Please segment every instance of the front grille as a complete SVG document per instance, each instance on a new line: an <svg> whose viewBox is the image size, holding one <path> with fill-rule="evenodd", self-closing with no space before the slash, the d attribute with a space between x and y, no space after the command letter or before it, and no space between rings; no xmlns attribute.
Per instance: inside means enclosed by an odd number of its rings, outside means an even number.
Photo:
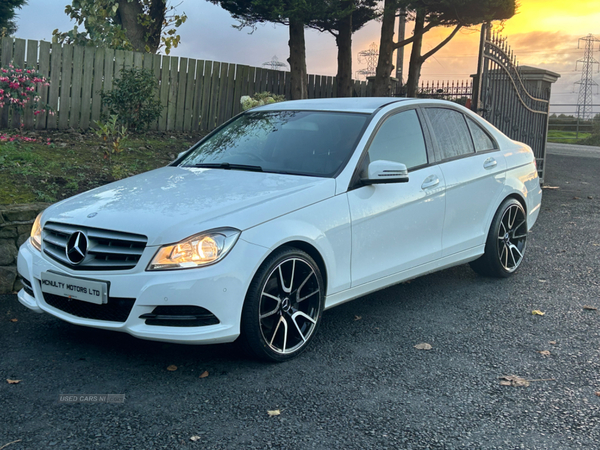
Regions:
<svg viewBox="0 0 600 450"><path fill-rule="evenodd" d="M32 287L31 283L28 279L24 278L21 278L21 279L23 286L24 291L29 295L33 297L35 297Z"/></svg>
<svg viewBox="0 0 600 450"><path fill-rule="evenodd" d="M141 257L147 242L147 236L135 234L82 226L77 226L53 222L47 222L44 227L42 235L44 253L60 263L75 270L125 270L134 268ZM67 252L66 248L70 238L75 232L82 232L87 239L87 250L85 258L77 264L73 264L67 257Z"/></svg>
<svg viewBox="0 0 600 450"><path fill-rule="evenodd" d="M129 298L123 298L109 297L107 303L100 305L96 304L47 293L44 293L44 299L47 304L68 314L82 318L99 320L117 322L125 322L127 319L135 302L135 299Z"/></svg>
<svg viewBox="0 0 600 450"><path fill-rule="evenodd" d="M152 313L147 313L140 316L140 318L145 320L145 325L181 327L193 327L215 325L220 323L219 319L207 309L201 307L184 305L178 306L159 306L155 307Z"/></svg>

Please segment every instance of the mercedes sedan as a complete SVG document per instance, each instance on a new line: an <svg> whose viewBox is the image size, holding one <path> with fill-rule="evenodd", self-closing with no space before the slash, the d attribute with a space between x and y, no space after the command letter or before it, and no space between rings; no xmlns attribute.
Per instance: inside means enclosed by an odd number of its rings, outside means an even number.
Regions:
<svg viewBox="0 0 600 450"><path fill-rule="evenodd" d="M242 113L203 139L166 167L113 183L54 204L37 217L29 240L21 246L17 265L25 287L18 294L19 301L34 311L45 312L75 324L130 333L138 338L188 344L213 344L238 340L248 351L262 359L282 362L303 352L316 334L324 310L383 288L454 265L469 263L478 274L505 278L515 272L523 262L528 234L540 211L541 191L535 159L530 147L510 139L474 113L452 102L429 100L383 98L294 100L260 107Z"/></svg>

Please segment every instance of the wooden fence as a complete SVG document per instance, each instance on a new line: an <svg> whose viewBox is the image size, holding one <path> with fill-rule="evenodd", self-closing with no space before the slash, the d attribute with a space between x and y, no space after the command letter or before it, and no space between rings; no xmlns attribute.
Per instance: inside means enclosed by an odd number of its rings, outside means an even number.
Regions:
<svg viewBox="0 0 600 450"><path fill-rule="evenodd" d="M0 48L0 65L5 66L11 63L22 68L33 68L50 79L50 87L38 88L42 102L47 104L55 111L55 115L41 114L34 116L33 111L26 111L23 117L13 113L9 118L8 108L0 108L0 128L18 127L22 121L25 129L87 129L102 118L103 109L99 93L110 91L124 69L135 67L151 70L159 81L158 97L164 107L161 117L151 128L155 130L194 131L210 131L241 111L240 96L269 91L275 94L282 94L289 98L290 86L290 72L226 63L94 47L67 45L14 38L2 38ZM335 96L335 76L308 75L308 98L325 98ZM355 96L367 96L367 84L363 81L354 81Z"/></svg>

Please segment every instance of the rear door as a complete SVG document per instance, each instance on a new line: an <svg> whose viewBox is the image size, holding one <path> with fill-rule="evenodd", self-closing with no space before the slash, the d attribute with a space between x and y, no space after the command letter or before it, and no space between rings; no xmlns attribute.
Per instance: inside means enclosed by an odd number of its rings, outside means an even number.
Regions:
<svg viewBox="0 0 600 450"><path fill-rule="evenodd" d="M426 107L425 111L433 136L435 157L441 168L446 184L446 211L442 242L442 256L448 256L467 250L485 243L489 226L488 222L498 205L505 181L506 163L495 141L478 123L461 112L450 108Z"/></svg>

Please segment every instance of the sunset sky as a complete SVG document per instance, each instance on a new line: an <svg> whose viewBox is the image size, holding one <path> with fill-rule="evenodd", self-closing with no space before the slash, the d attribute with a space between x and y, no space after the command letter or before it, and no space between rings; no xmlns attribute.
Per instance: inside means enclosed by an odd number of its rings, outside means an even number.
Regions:
<svg viewBox="0 0 600 450"><path fill-rule="evenodd" d="M536 66L559 73L561 77L553 87L551 104L577 103L579 86L574 84L581 79L581 63L576 67L576 61L583 58L583 48L578 49L578 39L591 33L600 37L600 2L596 0L579 0L568 3L563 0L520 0L517 14L505 22L502 35L507 38L521 65ZM202 0L183 0L177 10L188 14L188 21L179 29L182 43L171 55L259 66L276 55L283 62L288 56L288 36L286 26L260 25L254 33L248 34L249 30L239 31L231 27L237 23L221 8ZM479 32L477 28L460 31L455 38L424 65L421 80L467 80L476 69ZM73 26L63 9L69 0L31 0L19 12L17 37L29 39L51 40L52 29L70 30ZM336 75L336 49L333 36L308 29L306 35L308 72L317 74ZM353 36L353 53L368 49L371 43L379 43L380 22L371 22ZM424 43L425 49L434 47L451 30L440 28L427 33ZM600 105L600 94L596 88L593 102ZM595 44L595 59L600 60L599 42ZM358 70L367 67L358 63L355 57L353 70ZM407 64L410 50L407 46L405 60ZM412 29L410 21L407 26L407 37ZM596 75L597 65L594 78L600 85L600 75ZM569 108L556 106L552 110L557 111Z"/></svg>

